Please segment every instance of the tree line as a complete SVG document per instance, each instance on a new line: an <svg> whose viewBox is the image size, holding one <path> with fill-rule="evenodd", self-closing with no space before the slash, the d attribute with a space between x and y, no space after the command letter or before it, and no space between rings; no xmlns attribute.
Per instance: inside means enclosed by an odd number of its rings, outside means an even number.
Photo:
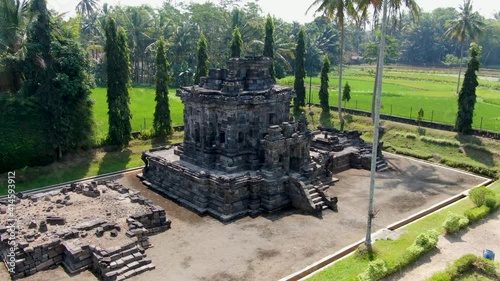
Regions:
<svg viewBox="0 0 500 281"><path fill-rule="evenodd" d="M107 135L110 144L127 145L130 134L130 119L128 91L130 84L155 84L157 89L157 110L168 113L168 86L190 85L206 74L209 67L223 67L230 56L264 55L275 59L270 74L278 78L294 73L297 98L293 101L296 114L305 104L304 77L318 74L323 69L322 77L326 77L330 68L339 65L339 85L342 85L342 63L357 63L354 57L362 56L365 61L381 64L379 46L385 46L383 62L403 62L417 64L435 64L460 63L466 45L474 39L483 45L483 63L500 63L499 52L494 51L499 45L500 15L493 19L486 20L474 12L469 0L458 11L452 8L437 9L429 13L421 13L415 1L404 1L409 13L404 11L401 4L391 6L388 14L380 20L379 15L383 10L381 3L364 0L327 1L317 0L310 3L317 17L311 22L303 25L265 16L258 5L251 2L243 5L237 0L225 0L219 4L209 3L174 4L167 0L159 9L144 5L131 7L102 5L96 0L81 0L76 7L77 16L67 19L53 11L48 11L44 0L5 0L0 2L0 92L10 92L6 97L19 103L19 94L16 99L12 94L21 93L24 108L32 108L50 126L42 126L47 134L47 143L60 158L64 150L90 146L93 123L91 116L90 88L96 84L108 87L108 95L110 130ZM156 120L165 114L155 113L155 130L164 134L171 132L169 120ZM339 117L343 128L342 107L342 87L338 88ZM369 7L374 9L371 28L367 28ZM327 107L327 86L322 92L322 108ZM113 69L113 62L121 65L121 69ZM381 84L376 80L374 87ZM472 27L465 30L461 26ZM377 71L377 79L382 72Z"/></svg>

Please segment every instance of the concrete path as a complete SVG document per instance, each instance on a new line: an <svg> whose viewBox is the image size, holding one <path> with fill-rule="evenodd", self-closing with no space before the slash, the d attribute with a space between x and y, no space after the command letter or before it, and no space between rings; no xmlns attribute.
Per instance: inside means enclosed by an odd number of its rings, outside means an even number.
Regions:
<svg viewBox="0 0 500 281"><path fill-rule="evenodd" d="M401 280L416 281L425 280L432 276L435 272L441 271L446 269L448 263L450 263L466 254L472 253L481 257L483 249L489 249L495 252L495 260L500 261L500 210L497 211L481 222L476 223L471 227L457 234L440 236L437 248L424 256L411 266L399 273L390 277L384 279L384 281L392 281Z"/></svg>

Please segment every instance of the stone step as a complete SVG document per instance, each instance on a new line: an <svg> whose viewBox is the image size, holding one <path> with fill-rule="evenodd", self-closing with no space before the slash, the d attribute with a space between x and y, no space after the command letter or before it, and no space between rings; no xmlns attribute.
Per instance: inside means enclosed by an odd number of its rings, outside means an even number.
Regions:
<svg viewBox="0 0 500 281"><path fill-rule="evenodd" d="M312 199L319 198L320 196L318 192L316 191L310 191L309 194L311 198Z"/></svg>
<svg viewBox="0 0 500 281"><path fill-rule="evenodd" d="M316 198L312 198L312 202L315 203L322 202L323 201L321 197L314 197Z"/></svg>
<svg viewBox="0 0 500 281"><path fill-rule="evenodd" d="M148 264L144 264L134 268L130 268L126 271L119 275L117 275L115 281L120 281L125 280L132 277L133 276L143 273L143 272L155 269L155 265L150 262Z"/></svg>
<svg viewBox="0 0 500 281"><path fill-rule="evenodd" d="M131 277L140 273L144 272L145 271L137 272L136 271L137 269L141 267L146 266L151 264L151 260L147 259L140 259L142 260L134 261L119 269L104 274L104 280L106 281L111 280L109 281L116 280L123 280Z"/></svg>
<svg viewBox="0 0 500 281"><path fill-rule="evenodd" d="M328 208L328 206L322 201L320 202L319 202L313 205L318 206L320 206L321 210L324 210Z"/></svg>
<svg viewBox="0 0 500 281"><path fill-rule="evenodd" d="M382 172L389 169L389 168L386 164L385 166L377 167L377 169L375 169L379 172Z"/></svg>

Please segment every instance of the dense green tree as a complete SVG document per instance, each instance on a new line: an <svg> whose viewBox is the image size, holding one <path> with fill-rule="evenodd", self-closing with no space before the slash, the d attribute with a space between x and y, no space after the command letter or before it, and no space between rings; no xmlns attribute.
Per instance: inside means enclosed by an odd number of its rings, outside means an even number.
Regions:
<svg viewBox="0 0 500 281"><path fill-rule="evenodd" d="M231 53L230 57L240 57L242 52L242 48L243 42L241 35L241 34L238 27L235 27L233 33L233 37L232 37L230 49Z"/></svg>
<svg viewBox="0 0 500 281"><path fill-rule="evenodd" d="M69 149L90 145L93 124L91 108L92 104L89 98L91 81L88 73L89 65L88 56L72 38L66 38L62 36L52 36L51 32L56 24L61 24L52 19L48 11L44 0L35 0L32 4L32 9L37 15L36 20L30 29L27 41L27 53L24 65L25 80L23 87L25 95L32 98L40 109L44 119L47 123L46 130L48 135L47 139L57 153L58 158L62 157L63 152ZM63 27L57 26L58 30L63 31Z"/></svg>
<svg viewBox="0 0 500 281"><path fill-rule="evenodd" d="M457 93L458 93L460 84L460 80L462 67L463 49L468 39L474 40L481 33L484 26L485 25L481 17L478 12L473 12L472 0L464 0L464 4L460 8L459 16L453 20L446 23L449 27L445 34L445 35L456 39L460 44L460 64L457 85Z"/></svg>
<svg viewBox="0 0 500 281"><path fill-rule="evenodd" d="M326 115L327 112L328 114L330 109L329 102L329 95L328 91L329 83L329 79L328 75L330 70L330 62L328 58L328 56L325 56L323 60L323 64L321 72L321 82L319 94L320 104L322 111L322 115Z"/></svg>
<svg viewBox="0 0 500 281"><path fill-rule="evenodd" d="M273 59L273 62L270 68L270 74L273 78L277 75L275 75L274 60L274 32L275 28L273 19L269 14L266 19L265 30L265 36L264 45L263 56Z"/></svg>
<svg viewBox="0 0 500 281"><path fill-rule="evenodd" d="M171 134L172 130L170 112L168 94L168 84L170 81L170 77L168 69L169 65L166 56L166 43L163 37L161 37L157 43L156 59L155 63L156 71L155 79L156 97L155 96L156 106L154 116L154 129L156 135L166 135Z"/></svg>
<svg viewBox="0 0 500 281"><path fill-rule="evenodd" d="M345 102L349 102L351 99L351 88L347 81L346 83L343 90L342 99Z"/></svg>
<svg viewBox="0 0 500 281"><path fill-rule="evenodd" d="M127 36L123 28L117 28L115 20L111 18L107 20L106 33L106 40L105 51L107 63L107 91L108 113L109 123L108 140L110 144L122 147L128 145L131 135L131 115L129 107L130 100L128 90L130 83L130 69L129 50L127 42Z"/></svg>
<svg viewBox="0 0 500 281"><path fill-rule="evenodd" d="M294 99L294 108L295 112L298 112L300 107L305 105L305 92L304 79L306 74L305 71L305 49L304 32L304 28L299 31L298 37L297 44L295 52L295 72L294 89L296 93L296 97Z"/></svg>
<svg viewBox="0 0 500 281"><path fill-rule="evenodd" d="M200 82L200 78L208 75L208 52L207 54L208 46L207 40L205 37L203 33L202 32L198 41L198 45L197 58L198 58L196 71L194 79L194 83L197 84Z"/></svg>
<svg viewBox="0 0 500 281"><path fill-rule="evenodd" d="M458 98L458 110L455 127L455 130L462 134L467 134L471 133L474 113L474 109L476 101L476 89L479 84L477 78L476 70L478 72L480 64L478 58L481 54L481 48L475 43L471 43L470 52L470 58L461 89Z"/></svg>

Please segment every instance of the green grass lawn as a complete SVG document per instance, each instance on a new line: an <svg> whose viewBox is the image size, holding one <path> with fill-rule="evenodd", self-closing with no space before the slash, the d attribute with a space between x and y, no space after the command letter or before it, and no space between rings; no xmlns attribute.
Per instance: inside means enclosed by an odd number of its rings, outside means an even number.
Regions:
<svg viewBox="0 0 500 281"><path fill-rule="evenodd" d="M152 128L153 122L153 116L156 104L155 99L155 88L131 88L129 92L130 98L130 108L132 115L131 125L133 131L139 131ZM108 126L108 111L106 93L106 88L96 88L92 90L91 98L94 100L93 113L94 111L95 129L97 138L107 136ZM173 126L182 125L183 123L183 105L179 97L175 96L175 89L169 89L169 102L172 122Z"/></svg>
<svg viewBox="0 0 500 281"><path fill-rule="evenodd" d="M422 108L424 112L423 120L445 123L454 124L457 110L457 98L456 89L457 75L443 70L409 70L387 67L384 73L381 113L416 119L418 111ZM500 78L492 77L481 79L481 72L479 72L479 86L476 93L477 97L473 127L494 131L500 131ZM371 111L371 102L374 82L373 67L368 66L352 66L344 70L343 83L348 82L351 87L351 101L343 105L348 108ZM337 105L338 79L337 75L331 75L329 80L330 90L330 105ZM312 79L311 102L319 103L318 95L320 79L316 77ZM293 77L286 77L277 82L281 84L293 86ZM306 77L306 103L309 99L309 79Z"/></svg>

